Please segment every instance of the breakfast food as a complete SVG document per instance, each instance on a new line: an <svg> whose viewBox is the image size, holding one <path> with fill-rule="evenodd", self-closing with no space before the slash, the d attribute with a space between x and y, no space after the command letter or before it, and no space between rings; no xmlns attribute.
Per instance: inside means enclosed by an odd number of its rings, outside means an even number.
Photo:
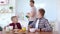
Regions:
<svg viewBox="0 0 60 34"><path fill-rule="evenodd" d="M25 32L25 31L21 29L22 30L17 31L20 32Z"/></svg>
<svg viewBox="0 0 60 34"><path fill-rule="evenodd" d="M21 29L14 29L14 33L25 33L26 29L25 27Z"/></svg>

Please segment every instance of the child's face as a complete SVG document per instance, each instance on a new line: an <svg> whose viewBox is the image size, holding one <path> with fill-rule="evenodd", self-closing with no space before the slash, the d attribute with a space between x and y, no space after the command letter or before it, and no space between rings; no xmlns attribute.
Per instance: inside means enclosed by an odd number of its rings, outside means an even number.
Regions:
<svg viewBox="0 0 60 34"><path fill-rule="evenodd" d="M38 10L37 15L37 17L40 18L42 18L42 16L40 12Z"/></svg>
<svg viewBox="0 0 60 34"><path fill-rule="evenodd" d="M14 18L13 18L12 22L15 23L19 22L18 21L18 18L16 17Z"/></svg>

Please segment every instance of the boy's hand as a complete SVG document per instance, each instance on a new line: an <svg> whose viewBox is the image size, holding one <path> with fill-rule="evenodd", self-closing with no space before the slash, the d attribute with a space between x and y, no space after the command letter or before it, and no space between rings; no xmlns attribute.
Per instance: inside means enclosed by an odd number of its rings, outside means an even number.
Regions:
<svg viewBox="0 0 60 34"><path fill-rule="evenodd" d="M45 28L42 28L41 31L45 31Z"/></svg>
<svg viewBox="0 0 60 34"><path fill-rule="evenodd" d="M36 29L37 32L40 32L40 29Z"/></svg>

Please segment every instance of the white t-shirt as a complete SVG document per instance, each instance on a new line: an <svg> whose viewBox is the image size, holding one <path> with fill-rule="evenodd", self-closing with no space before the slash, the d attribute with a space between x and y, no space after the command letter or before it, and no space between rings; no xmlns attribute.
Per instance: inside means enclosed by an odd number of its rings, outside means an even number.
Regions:
<svg viewBox="0 0 60 34"><path fill-rule="evenodd" d="M38 19L36 23L35 28L38 29L39 19Z"/></svg>
<svg viewBox="0 0 60 34"><path fill-rule="evenodd" d="M32 12L36 13L37 11L36 12L36 7L31 7L30 14ZM34 21L36 18L36 16L34 17L29 18L29 21Z"/></svg>
<svg viewBox="0 0 60 34"><path fill-rule="evenodd" d="M31 7L31 11L37 12L36 11L36 7Z"/></svg>

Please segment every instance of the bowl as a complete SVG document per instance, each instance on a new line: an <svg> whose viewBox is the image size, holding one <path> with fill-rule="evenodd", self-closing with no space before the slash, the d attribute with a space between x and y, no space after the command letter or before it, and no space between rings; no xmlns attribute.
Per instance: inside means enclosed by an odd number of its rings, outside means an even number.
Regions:
<svg viewBox="0 0 60 34"><path fill-rule="evenodd" d="M37 30L34 28L30 28L30 32L35 32Z"/></svg>

